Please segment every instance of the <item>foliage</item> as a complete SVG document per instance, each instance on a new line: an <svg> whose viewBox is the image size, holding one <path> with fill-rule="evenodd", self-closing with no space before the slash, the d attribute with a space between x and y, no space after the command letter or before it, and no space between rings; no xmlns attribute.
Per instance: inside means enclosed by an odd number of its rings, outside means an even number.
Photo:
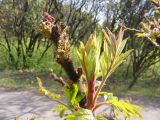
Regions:
<svg viewBox="0 0 160 120"><path fill-rule="evenodd" d="M67 107L63 105L58 105L60 106L56 106L53 111L53 112L60 111L59 114L60 118L64 117L65 113L66 112L64 111L69 109Z"/></svg>
<svg viewBox="0 0 160 120"><path fill-rule="evenodd" d="M127 41L127 39L123 40L123 38L124 30L121 29L117 38L117 41L116 38L111 31L108 30L108 34L107 35L104 31L106 42L104 42L104 48L103 46L104 52L104 54L103 52L100 60L100 61L102 73L103 78L105 78L107 74L109 74L110 75L120 64L124 62L126 57L130 54L132 50L129 50L124 53L122 53L123 50ZM105 71L108 70L111 69L109 72L109 73L106 73L109 71Z"/></svg>
<svg viewBox="0 0 160 120"><path fill-rule="evenodd" d="M21 1L21 0L14 1L8 0L2 0L0 3L0 18L1 18L0 22L1 32L0 32L2 42L1 43L2 45L7 51L9 65L16 68L17 69L23 68L27 68L28 67L27 64L28 59L31 59L35 50L38 50L38 47L35 47L40 45L40 42L38 42L40 36L35 30L36 22L39 21L40 16L41 12L40 12L44 7L44 2L41 2L40 4L39 0L32 1L32 0Z"/></svg>
<svg viewBox="0 0 160 120"><path fill-rule="evenodd" d="M103 30L103 36L99 36L102 38L97 38L96 33L92 34L85 45L81 41L78 51L79 62L82 68L74 68L72 63L70 54L63 58L58 56L62 53L70 52L68 40L66 43L66 38L70 38L71 43L78 43L79 40L87 37L94 29L96 25L98 16L96 15L102 10L101 5L103 1L95 0L91 1L83 0L78 1L74 0L68 0L67 2L64 0L50 0L46 1L38 0L35 1L31 0L21 1L1 0L0 3L1 8L0 17L1 17L0 24L1 29L0 34L4 37L1 39L7 43L0 43L0 45L4 47L8 53L9 61L18 68L22 63L24 68L28 67L28 59L32 59L35 51L39 51L39 46L44 45L46 49L42 53L40 59L44 56L45 52L49 49L52 44L45 39L40 42L40 35L33 26L39 21L39 17L42 11L46 10L47 11L54 14L57 19L54 21L56 24L55 29L59 23L60 29L64 29L62 25L59 21L61 20L65 21L70 27L69 36L67 36L68 31L66 30L60 38L58 42L59 45L54 47L56 52L60 49L60 53L56 57L56 62L60 64L65 70L70 79L66 82L68 86L64 86L63 91L67 100L67 104L60 102L60 94L52 93L44 88L40 79L37 77L40 92L52 99L62 104L62 106L57 106L55 110L60 110L60 116L62 117L78 119L84 113L86 117L90 116L103 103L98 103L97 99L103 87L110 76L126 59L126 57L130 54L132 50L125 50L128 49L135 49L132 54L131 59L133 70L133 76L136 81L141 72L159 61L159 52L157 49L159 46L159 19L156 18L152 20L147 21L147 23L142 23L142 31L136 35L139 37L147 37L151 43L157 46L155 49L149 42L137 41L137 39L134 35L136 29L129 29L133 32L128 32L125 37L129 37L127 47L126 45L127 39L123 39L124 30L120 29L118 36L115 36L107 27L107 31ZM151 11L152 7L148 1L144 0L133 1L129 0L111 1L109 0L105 15L111 18L106 20L107 26L117 33L119 28L118 24L123 23L129 27L138 28L140 23L146 14L146 9ZM110 105L111 105L115 111L119 110L124 113L125 117L129 118L132 116L141 117L137 112L140 108L122 100L119 100L111 94L106 93L108 98L109 97L113 98L104 103ZM39 26L49 23L49 30L48 28L41 31L46 33L47 38L53 39L53 24L47 21ZM159 0L151 0L157 7L155 14L159 14L159 9L160 5ZM84 85L84 89L87 88L86 92L81 92L81 81ZM101 78L102 80L98 86L95 85L97 80ZM66 110L70 110L71 114L67 116L64 112ZM73 77L71 77L70 71L74 72ZM66 69L69 65L71 69ZM152 15L150 11L147 14ZM74 76L76 76L76 80L74 80ZM87 113L91 111L91 114Z"/></svg>
<svg viewBox="0 0 160 120"><path fill-rule="evenodd" d="M133 70L132 75L133 73L133 80L130 84L128 88L132 88L135 84L137 81L137 80L144 71L153 65L160 61L159 54L160 56L159 37L159 17L158 19L159 13L158 9L157 7L156 11L150 12L148 12L147 18L146 16L143 21L140 22L140 27L142 28L138 28L141 30L135 30L134 34L136 31L136 37L134 36L131 37L135 39L134 42L132 39L131 44L131 48L132 46L135 50L132 55L132 61L133 65L132 66ZM154 5L156 1L156 5L158 8L159 1L154 0ZM147 39L150 42L146 42ZM152 2L148 2L146 3L150 3ZM151 7L150 9L148 11L150 11Z"/></svg>
<svg viewBox="0 0 160 120"><path fill-rule="evenodd" d="M0 43L0 46L5 48L7 53L7 60L8 58L7 64L13 68L18 69L27 69L31 66L28 66L28 61L34 59L33 54L37 54L38 48L44 46L44 50L40 55L40 60L37 61L39 62L44 56L44 55L52 45L50 41L46 41L46 39L42 39L40 34L38 33L37 32L37 27L36 29L37 24L41 17L42 12L46 11L50 13L54 14L57 19L58 22L61 18L61 20L66 21L66 23L71 26L70 27L69 36L72 43L78 44L79 40L82 40L95 29L97 22L97 17L96 17L100 8L99 0L93 3L93 2L85 0L77 2L75 1L70 0L67 2L64 0L61 1L57 0L45 0L47 1L39 0L18 0L14 1L10 0L1 0L0 3L0 35L2 39L2 43ZM89 5L92 8L88 9L85 7ZM89 12L85 12L84 10L88 11ZM92 31L87 30L89 29L92 30Z"/></svg>
<svg viewBox="0 0 160 120"><path fill-rule="evenodd" d="M132 88L139 81L141 76L144 71L148 69L159 61L159 51L157 48L158 42L158 38L156 41L155 36L156 35L151 35L151 32L158 33L157 29L159 29L157 24L154 23L158 23L158 14L159 8L156 8L156 13L154 10L155 8L152 3L147 0L121 0L117 2L116 0L112 0L107 3L104 10L106 19L105 19L104 23L104 27L108 27L113 31L117 32L117 31L121 25L122 26L128 30L125 33L124 37L128 37L128 41L125 49L134 49L129 60L127 69L124 71L126 76L132 75L132 80L127 80L128 88ZM139 37L135 36L135 33L140 33L139 35L147 36L145 37ZM155 0L154 4L158 7L159 1ZM145 29L144 29L143 24L144 26L149 28ZM154 14L156 14L156 18L154 18Z"/></svg>
<svg viewBox="0 0 160 120"><path fill-rule="evenodd" d="M127 118L134 117L142 117L139 113L140 107L133 105L128 102L121 100L119 102L118 98L113 96L106 93L104 94L107 95L109 99L104 103L99 103L98 104L97 99L105 83L108 78L115 70L119 65L125 61L124 59L130 54L132 50L127 51L123 53L122 52L124 48L127 41L127 39L123 40L124 29L120 29L120 31L117 37L108 29L106 30L108 31L103 30L104 37L104 41L102 41L96 37L96 33L92 34L89 38L86 44L80 43L80 46L78 51L78 55L80 62L82 66L82 73L83 71L82 77L83 75L86 81L84 84L86 84L87 88L87 89L86 93L82 94L82 92L79 92L79 87L82 87L76 82L74 82L68 85L69 86L64 86L64 94L67 100L67 105L63 103L62 104L61 106L57 106L54 111L60 110L60 117L64 117L68 120L72 120L76 119L81 120L81 119L92 120L100 118L97 116L93 115L93 113L96 109L102 105L110 105L117 113L119 112L123 112L125 117ZM55 99L56 94L52 94L42 87L42 84L39 78L37 78L39 85L40 91L45 95L52 99L57 101L57 102L61 103L59 100ZM96 90L95 81L100 77L98 76L102 76L102 81ZM86 103L84 107L81 106L80 103L85 97L86 95ZM71 112L69 115L65 114L65 110L69 110ZM103 42L103 48L102 52L100 49Z"/></svg>
<svg viewBox="0 0 160 120"><path fill-rule="evenodd" d="M61 96L59 94L53 93L52 93L44 88L42 85L42 83L41 79L37 77L36 80L37 78L39 88L39 92L43 94L49 98L53 100L61 100Z"/></svg>
<svg viewBox="0 0 160 120"><path fill-rule="evenodd" d="M120 119L120 112L121 112L123 113L125 117L130 119L132 117L137 118L135 117L139 117L142 118L141 113L140 115L139 110L143 109L142 108L136 105L131 104L129 101L120 100L119 101L117 97L113 96L113 94L111 93L106 92L102 92L99 94L103 94L105 99L107 103L108 104L112 106L113 110L117 116L116 117Z"/></svg>
<svg viewBox="0 0 160 120"><path fill-rule="evenodd" d="M147 37L150 41L151 42L156 46L159 47L159 42L160 44L159 40L160 36L160 33L159 28L160 30L159 24L159 20L155 21L157 20L152 20L154 21L149 21L144 23L144 22L141 23L142 27L143 33L136 33L136 36L139 37Z"/></svg>
<svg viewBox="0 0 160 120"><path fill-rule="evenodd" d="M75 83L73 84L68 88L64 87L64 91L63 89L64 93L64 94L67 100L68 107L70 108L79 107L79 102L85 97L85 93L81 92L83 93L78 93L78 88L79 90L78 86L79 88L78 84Z"/></svg>
<svg viewBox="0 0 160 120"><path fill-rule="evenodd" d="M81 119L86 120L94 120L94 117L91 110L85 109L81 109L83 108L79 109L78 111L74 112L66 117L66 120L83 120Z"/></svg>
<svg viewBox="0 0 160 120"><path fill-rule="evenodd" d="M67 77L63 69L57 64L55 60L53 60L53 49L55 48L50 47L47 51L43 56L43 58L41 58L41 56L46 48L46 46L45 42L42 42L43 46L39 46L39 48L31 55L33 56L26 59L26 64L27 68L25 68L23 67L23 63L20 59L19 61L19 65L18 67L19 71L28 71L32 72L36 74L36 72L50 72L51 68L55 74L56 73L59 76ZM5 47L8 45L3 41L5 40L0 40L1 48L0 46L0 51L4 51L0 53L0 59L1 57L0 66L0 70L4 71L7 70L11 70L13 71L18 69L14 68L16 67L11 65L10 60L8 56L8 51ZM17 54L14 47L11 47L11 49L13 56L16 56ZM77 49L73 46L71 49L71 51L74 55L75 53L75 49ZM73 63L77 65L79 64L77 58L74 57L75 63ZM18 44L14 43L11 45L15 46ZM35 45L35 47L38 47L38 45ZM2 45L4 46L1 46ZM24 46L23 47L24 49Z"/></svg>
<svg viewBox="0 0 160 120"><path fill-rule="evenodd" d="M99 71L99 62L100 52L101 44L99 40L97 39L96 34L95 32L93 35L91 35L87 42L85 46L84 45L81 41L80 46L80 48L78 52L78 54L82 67L83 70L87 80L93 80L98 77Z"/></svg>
<svg viewBox="0 0 160 120"><path fill-rule="evenodd" d="M97 25L99 18L98 19L98 14L103 8L103 6L104 0L81 0L77 1L75 0L71 0L65 1L67 0L63 0L61 1L57 1L57 4L61 4L59 5L59 9L57 9L56 4L51 4L53 2L47 2L53 6L52 7L48 12L51 13L53 13L58 20L63 21L65 21L67 25L71 26L70 27L69 35L70 41L72 44L76 44L80 42L78 41L83 41L87 39L89 35L93 32Z"/></svg>
<svg viewBox="0 0 160 120"><path fill-rule="evenodd" d="M142 31L143 29L142 33L137 33L136 35L139 37L147 37L150 41L151 42L157 47L160 48L159 45L160 47L160 25L159 27L160 19L159 15L160 13L159 9L160 5L160 1L158 0L150 0L151 2L155 4L157 8L154 13L154 18L153 16L152 20L148 20L146 23L146 21L141 23L142 27Z"/></svg>

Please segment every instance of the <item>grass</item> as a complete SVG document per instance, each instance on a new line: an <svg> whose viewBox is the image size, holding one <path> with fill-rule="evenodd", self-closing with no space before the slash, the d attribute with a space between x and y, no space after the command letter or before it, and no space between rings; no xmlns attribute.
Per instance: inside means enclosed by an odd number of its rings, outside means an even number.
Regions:
<svg viewBox="0 0 160 120"><path fill-rule="evenodd" d="M9 54L6 48L8 47L4 41L5 40L0 39L0 43L1 43L0 47L0 51L4 51L0 53L0 59L1 57L0 64L0 87L18 88L32 89L37 87L37 82L35 79L36 76L40 76L40 78L42 78L44 84L48 89L53 90L53 89L56 90L60 88L61 86L56 82L52 81L48 74L50 71L51 70L59 76L64 76L62 77L67 78L65 73L63 69L55 61L53 53L54 53L54 48L53 46L49 48L47 52L44 54L43 58L39 61L40 58L45 48L42 41L42 45L39 46L38 50L35 50L35 51L32 56L33 57L28 58L26 63L28 67L24 69L23 68L21 65L22 65L22 60L20 59L18 71L16 68L15 70L15 67L8 58ZM72 56L74 60L74 64L76 67L79 66L78 60L76 56L76 52L77 48L75 47L71 47ZM11 47L12 54L13 54L16 59L17 54L15 48L13 47ZM16 40L14 43L16 47ZM37 47L36 45L35 48Z"/></svg>
<svg viewBox="0 0 160 120"><path fill-rule="evenodd" d="M37 89L37 82L35 78L37 76L38 76L42 79L44 86L48 89L52 91L62 90L62 86L58 83L52 80L52 79L47 72L38 72L20 71L15 71L17 72L9 71L2 71L4 72L0 72L0 77L1 75L0 82L0 87L5 87L21 89ZM149 83L144 83L143 80L141 80L130 90L127 89L128 85L123 82L117 83L118 82L114 83L108 82L105 87L104 90L112 93L117 96L137 96L154 97L160 97L160 88L157 86L153 84L147 85ZM109 79L112 80L112 78Z"/></svg>
<svg viewBox="0 0 160 120"><path fill-rule="evenodd" d="M30 75L30 78L27 74L24 78L24 75L20 72L2 71L4 72L0 72L1 79L0 80L0 86L2 87L17 88L33 88L35 87L35 83L32 77Z"/></svg>
<svg viewBox="0 0 160 120"><path fill-rule="evenodd" d="M0 82L0 87L14 88L17 89L37 89L38 87L37 82L35 78L37 77L35 76L39 76L42 80L43 83L46 88L52 91L56 91L61 89L61 85L60 85L56 82L52 80L48 73L43 72L39 73L37 71L37 73L25 71L15 71L17 72L9 71L2 71L4 72L0 72L0 77L1 75Z"/></svg>
<svg viewBox="0 0 160 120"><path fill-rule="evenodd" d="M52 69L54 73L55 73L59 76L63 76L66 80L68 78L62 68L58 65L54 59L53 53L53 49L51 46L49 49L39 63L38 61L42 53L45 48L41 45L38 50L34 52L33 56L31 58L27 59L27 62L28 68L24 70L20 68L18 71L12 68L10 65L8 58L8 53L6 49L4 47L0 46L0 51L4 51L0 53L1 62L0 60L0 70L3 72L0 72L0 86L14 88L23 88L32 89L37 87L37 82L35 79L36 76L40 76L40 78L42 78L44 84L48 89L53 90L61 89L61 86L56 82L51 80L48 73ZM160 97L160 87L159 89L160 82L159 77L160 79L160 69L156 69L160 67L160 63L157 64L152 67L143 73L141 77L139 78L138 82L131 90L127 90L128 85L132 79L131 70L129 70L129 74L126 76L125 72L126 74L127 67L127 63L125 63L118 68L107 83L106 87L105 88L106 91L112 92L116 95L124 96L127 95L149 96L154 97ZM80 64L78 60L77 55L76 53L77 49L76 47L71 47L71 51L74 63L74 64L77 68Z"/></svg>
<svg viewBox="0 0 160 120"><path fill-rule="evenodd" d="M44 43L42 42L38 49L36 49L37 47L37 43L35 46L35 50L32 55L31 57L26 57L26 68L23 68L23 65L22 60L23 62L22 55L18 60L17 56L16 48L14 47L12 47L17 45L16 41L12 44L15 44L11 47L11 52L14 57L16 61L18 61L18 69L14 64L10 59L9 61L9 53L7 49L7 45L2 38L1 40L0 38L0 51L4 51L0 53L0 59L1 57L0 64L0 70L22 70L27 69L34 72L48 72L52 69L54 73L58 74L56 75L66 76L65 72L61 68L56 62L54 58L54 46L51 46L44 55L42 59L40 59L42 54L43 53L45 49L45 45L43 45ZM79 65L79 64L76 51L77 51L77 48L75 47L71 47L71 53L73 58L74 64L77 68ZM28 42L27 44L29 44Z"/></svg>
<svg viewBox="0 0 160 120"><path fill-rule="evenodd" d="M111 89L107 89L106 87L106 90L113 93L114 95L119 96L140 96L145 97L143 96L148 97L160 97L160 88L158 87L142 87L141 85L137 84L131 89L129 90L126 88L129 86L120 84L118 85L113 85L109 88Z"/></svg>
<svg viewBox="0 0 160 120"><path fill-rule="evenodd" d="M160 67L160 63L158 63L156 64L147 70L142 74L140 78L138 78L137 82L133 88L129 90L127 89L129 85L129 84L132 80L131 70L130 69L128 75L126 75L126 64L121 65L114 73L109 79L107 82L105 87L104 90L111 92L118 96L138 96L155 97L160 97L160 69L156 69Z"/></svg>

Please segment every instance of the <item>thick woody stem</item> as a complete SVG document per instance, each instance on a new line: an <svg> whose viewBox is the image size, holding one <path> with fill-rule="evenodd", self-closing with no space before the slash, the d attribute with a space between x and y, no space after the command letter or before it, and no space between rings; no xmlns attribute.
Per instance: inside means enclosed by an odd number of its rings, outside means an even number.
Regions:
<svg viewBox="0 0 160 120"><path fill-rule="evenodd" d="M81 74L77 72L77 71L74 67L72 61L70 53L70 47L68 31L68 26L63 23L55 23L56 19L52 16L50 15L46 12L44 12L42 21L40 22L39 27L39 32L44 36L51 40L52 42L55 46L55 52L54 52L57 63L60 64L65 71L69 77L70 80L74 82L78 82L79 78L80 78Z"/></svg>
<svg viewBox="0 0 160 120"><path fill-rule="evenodd" d="M80 76L74 67L73 64L70 53L70 47L68 35L67 30L68 32L68 28L65 24L59 23L61 24L57 24L57 25L52 27L51 40L54 44L56 48L55 56L56 58L57 63L60 64L65 71L69 77L69 79L73 81L74 82L78 82L78 81L80 77Z"/></svg>
<svg viewBox="0 0 160 120"><path fill-rule="evenodd" d="M58 64L62 65L61 66L65 71L69 77L70 83L67 84L67 86L73 83L78 83L79 81L79 79L82 74L82 70L80 69L76 69L74 68L70 53L70 47L68 31L68 26L67 26L63 23L55 23L55 18L47 13L44 13L43 18L43 19L40 23L39 28L39 32L44 36L51 40L51 41L55 46L55 50L54 55ZM86 102L85 97L84 100L80 102L80 106L83 108ZM61 84L66 85L63 80L58 80ZM81 92L80 89L79 92Z"/></svg>
<svg viewBox="0 0 160 120"><path fill-rule="evenodd" d="M69 77L71 81L72 80L74 82L78 82L80 76L78 74L75 69L71 60L72 59L57 59L57 63L59 63L63 68Z"/></svg>

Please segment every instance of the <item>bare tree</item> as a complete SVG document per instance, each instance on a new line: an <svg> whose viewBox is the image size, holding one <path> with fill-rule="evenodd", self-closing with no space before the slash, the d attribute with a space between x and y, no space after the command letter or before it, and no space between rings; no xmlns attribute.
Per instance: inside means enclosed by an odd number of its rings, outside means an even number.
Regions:
<svg viewBox="0 0 160 120"><path fill-rule="evenodd" d="M41 35L37 32L37 27L36 29L37 22L41 18L42 12L47 11L57 18L56 22L61 21L66 21L66 24L70 26L69 37L72 43L74 44L79 43L79 40L84 40L91 32L95 30L98 21L97 19L97 15L101 8L101 4L103 1L94 0L90 1L86 0L51 0L44 1L34 0L2 0L0 3L0 21L1 33L5 41L7 46L6 47L9 54L10 61L9 62L18 69L18 66L23 66L25 69L27 66L26 61L31 58L33 54L40 47L43 42L39 39L41 39ZM44 41L45 48L44 51L38 60L39 62L46 52L51 46L52 44L48 41ZM15 54L13 51L16 51L16 56Z"/></svg>
<svg viewBox="0 0 160 120"><path fill-rule="evenodd" d="M57 19L58 22L60 20L65 22L70 28L69 34L71 42L74 43L78 43L78 41L88 37L90 33L94 31L98 22L98 18L97 17L98 13L102 10L103 6L103 4L102 3L106 0L89 0L91 1L85 0L49 0L47 4L48 4L47 10L50 14L54 15Z"/></svg>
<svg viewBox="0 0 160 120"><path fill-rule="evenodd" d="M22 66L27 68L26 61L29 57L32 57L32 53L35 51L36 47L35 47L37 42L38 42L40 35L41 34L37 33L34 26L36 25L36 21L39 20L41 12L40 12L43 7L44 7L43 4L37 1L21 0L2 0L0 4L0 12L1 10L0 16L1 20L0 25L2 31L1 32L7 44L7 48L9 53L10 63L17 68L19 67L20 63L24 64ZM16 51L16 55L15 53Z"/></svg>
<svg viewBox="0 0 160 120"><path fill-rule="evenodd" d="M137 81L141 74L143 72L151 66L160 61L159 54L160 56L160 51L154 47L151 43L146 42L146 40L139 38L135 37L136 29L140 29L140 24L145 18L147 14L150 17L148 18L152 17L152 15L153 5L149 2L146 0L138 0L134 1L126 0L121 0L120 2L114 1L107 4L106 3L105 13L106 19L104 23L104 26L111 27L109 28L116 32L117 29L119 29L119 25L122 26L129 28L125 35L127 37L128 37L129 41L127 45L126 49L134 49L131 56L131 61L129 62L133 63L128 67L132 67L132 73L133 79L130 84L128 88L132 88ZM127 72L128 74L128 70L126 70Z"/></svg>

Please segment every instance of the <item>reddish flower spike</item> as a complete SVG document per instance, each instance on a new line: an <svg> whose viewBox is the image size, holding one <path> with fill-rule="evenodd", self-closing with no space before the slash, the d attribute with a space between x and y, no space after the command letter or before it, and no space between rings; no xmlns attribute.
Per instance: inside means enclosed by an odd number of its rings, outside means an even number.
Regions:
<svg viewBox="0 0 160 120"><path fill-rule="evenodd" d="M44 12L43 17L43 21L48 21L52 23L56 22L55 21L55 18L47 13L48 12Z"/></svg>

